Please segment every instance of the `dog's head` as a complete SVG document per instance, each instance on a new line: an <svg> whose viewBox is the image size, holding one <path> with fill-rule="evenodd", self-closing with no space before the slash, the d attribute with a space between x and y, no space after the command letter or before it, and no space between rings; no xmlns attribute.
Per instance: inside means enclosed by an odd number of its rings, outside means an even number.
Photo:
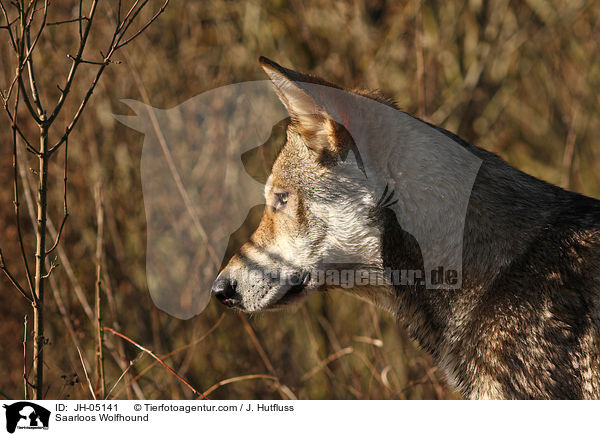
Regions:
<svg viewBox="0 0 600 436"><path fill-rule="evenodd" d="M340 286L329 274L339 278L339 268L373 267L381 264L381 236L373 214L378 198L369 187L361 156L349 132L339 120L347 118L353 108L344 106L344 101L326 101L328 93L322 90L339 88L320 79L286 69L262 57L260 63L272 81L277 94L290 115L291 122L287 125L284 143L273 164L265 186L265 210L258 226L247 242L232 256L213 284L213 291L219 300L228 306L251 312L282 306L298 300L316 291ZM329 113L335 106L336 116Z"/></svg>

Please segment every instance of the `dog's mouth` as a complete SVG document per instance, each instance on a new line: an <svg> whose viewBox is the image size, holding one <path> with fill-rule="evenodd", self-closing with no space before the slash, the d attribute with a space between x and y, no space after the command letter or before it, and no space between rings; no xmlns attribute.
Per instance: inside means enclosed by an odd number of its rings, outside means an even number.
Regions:
<svg viewBox="0 0 600 436"><path fill-rule="evenodd" d="M301 299L306 294L305 290L310 282L311 278L311 272L305 272L296 276L300 280L294 280L295 284L291 285L290 287L281 298L272 304L269 308L272 309L280 308L294 303Z"/></svg>

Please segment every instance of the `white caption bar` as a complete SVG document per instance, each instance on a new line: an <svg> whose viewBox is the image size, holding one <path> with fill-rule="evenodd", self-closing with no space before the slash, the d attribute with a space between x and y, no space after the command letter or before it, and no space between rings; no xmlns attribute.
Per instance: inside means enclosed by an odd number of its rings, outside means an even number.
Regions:
<svg viewBox="0 0 600 436"><path fill-rule="evenodd" d="M424 401L146 401L74 401L1 401L0 434L86 436L114 434L139 434L144 431L153 434L192 434L295 435L330 434L371 435L382 434L419 435L424 434L455 435L558 434L596 434L599 402L508 402Z"/></svg>

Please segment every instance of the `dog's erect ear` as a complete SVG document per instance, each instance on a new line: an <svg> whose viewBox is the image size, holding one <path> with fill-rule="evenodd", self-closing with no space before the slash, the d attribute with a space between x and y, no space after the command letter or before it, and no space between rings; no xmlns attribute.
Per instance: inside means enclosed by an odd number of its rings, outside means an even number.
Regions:
<svg viewBox="0 0 600 436"><path fill-rule="evenodd" d="M319 102L318 87L310 85L317 85L339 89L339 87L318 78L287 69L264 57L259 57L261 65L272 81L276 92L281 101L288 111L294 124L305 138L307 146L317 151L335 154L342 152L343 144L347 134L344 128L327 112L324 102Z"/></svg>

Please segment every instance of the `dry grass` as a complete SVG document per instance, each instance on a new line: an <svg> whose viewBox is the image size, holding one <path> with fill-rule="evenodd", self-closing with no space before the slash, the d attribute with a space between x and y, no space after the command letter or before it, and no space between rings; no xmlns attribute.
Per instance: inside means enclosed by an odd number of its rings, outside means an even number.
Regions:
<svg viewBox="0 0 600 436"><path fill-rule="evenodd" d="M104 190L103 322L154 353L199 392L210 392L210 398L457 398L431 359L400 331L390 316L345 295L315 296L297 309L253 317L247 325L235 314L212 302L204 313L189 321L175 319L156 309L147 292L145 264L146 225L139 170L143 136L115 122L111 114L128 111L118 101L123 98L142 99L143 88L154 107L171 107L209 89L234 82L264 78L256 59L263 54L286 66L313 73L346 87L377 88L397 100L403 109L458 133L469 141L496 152L516 166L540 178L600 198L600 96L600 4L591 1L451 2L366 0L345 3L328 0L283 0L236 2L220 1L173 4L135 45L124 47L121 65L112 65L97 89L82 122L70 140L69 217L64 233L58 268L54 270L46 318L49 343L46 349L47 398L91 398L82 366L85 361L91 385L95 385L95 331L92 305L96 280L96 206L93 189L100 180ZM105 377L112 398L193 398L194 393L144 352L112 335L106 335ZM15 398L23 393L23 316L30 308L4 277L0 280L1 348L0 366L4 372L0 391ZM11 192L10 149L0 146L0 242L6 262L17 267L19 258ZM57 98L56 77L63 77L69 65L66 55L71 48L68 32L50 32L36 61L41 68L38 80L48 99ZM56 188L49 194L49 214L57 228L62 216L62 156L51 166L50 180ZM73 6L65 0L57 0L54 20L69 19ZM0 120L0 144L9 145L9 123L4 115ZM13 68L3 61L0 67L0 86L6 87ZM22 222L28 247L34 247L26 212ZM97 32L109 32L107 15ZM0 48L0 59L7 59L5 43Z"/></svg>

